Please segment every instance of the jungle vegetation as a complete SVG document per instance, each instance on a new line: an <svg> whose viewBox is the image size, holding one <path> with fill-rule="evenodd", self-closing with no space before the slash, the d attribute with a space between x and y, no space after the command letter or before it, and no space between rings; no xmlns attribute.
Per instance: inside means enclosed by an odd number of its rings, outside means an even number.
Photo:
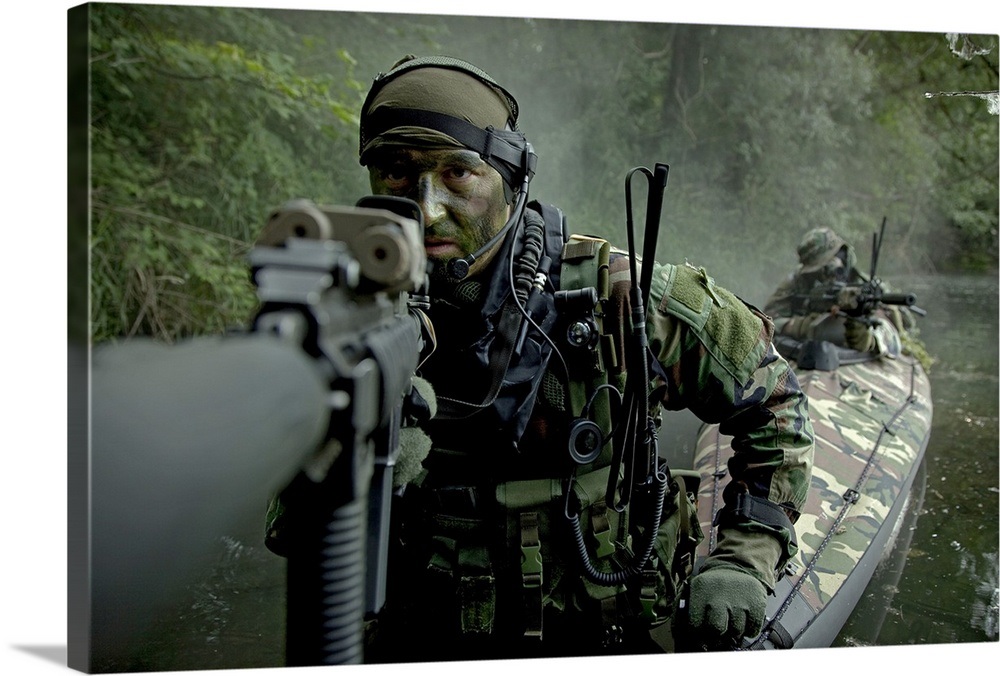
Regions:
<svg viewBox="0 0 1000 676"><path fill-rule="evenodd" d="M521 104L520 124L541 158L530 195L563 208L571 229L625 243L623 177L633 166L671 165L658 255L663 261L704 264L719 282L758 304L796 264L795 245L808 228L829 224L853 242L865 264L873 233L884 216L888 223L880 265L884 273L996 272L998 215L998 47L996 35L723 26L143 5L93 4L86 6L71 58L71 174L87 160L85 185L70 186L71 204L86 209L87 235L70 239L71 256L89 251L89 336L94 342L145 334L168 340L243 325L254 309L255 297L244 258L269 211L292 197L347 205L369 191L366 171L357 164L357 114L372 78L406 53L456 55L478 64L508 88ZM71 314L87 313L87 287L70 289Z"/></svg>

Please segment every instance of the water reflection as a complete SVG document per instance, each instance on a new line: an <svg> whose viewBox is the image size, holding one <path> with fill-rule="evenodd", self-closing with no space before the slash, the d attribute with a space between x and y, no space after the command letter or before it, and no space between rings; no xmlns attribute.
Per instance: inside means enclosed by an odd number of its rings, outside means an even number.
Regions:
<svg viewBox="0 0 1000 676"><path fill-rule="evenodd" d="M180 671L204 669L279 667L284 665L284 561L267 551L260 542L260 523L255 523L253 528L242 529L234 536L219 538L215 564L205 577L189 587L170 611L166 613L133 646L101 659L94 671Z"/></svg>
<svg viewBox="0 0 1000 676"><path fill-rule="evenodd" d="M998 637L998 520L1000 497L997 484L1000 417L998 413L998 281L991 277L913 277L898 284L914 292L929 315L921 321L921 337L937 360L931 371L935 416L926 457L927 490L909 551L895 592L887 601L886 618L871 639L872 644L885 645L996 641ZM864 635L865 620L860 611L850 620L837 644L852 645L852 635Z"/></svg>

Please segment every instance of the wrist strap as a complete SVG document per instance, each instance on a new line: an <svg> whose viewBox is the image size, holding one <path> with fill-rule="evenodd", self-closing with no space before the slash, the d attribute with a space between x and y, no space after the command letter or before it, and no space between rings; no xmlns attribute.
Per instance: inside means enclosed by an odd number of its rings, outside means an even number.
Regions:
<svg viewBox="0 0 1000 676"><path fill-rule="evenodd" d="M724 524L750 521L781 529L786 529L790 535L790 543L797 548L795 529L784 508L764 498L752 495L746 492L739 492L734 495L728 505L717 512L713 520L713 526Z"/></svg>

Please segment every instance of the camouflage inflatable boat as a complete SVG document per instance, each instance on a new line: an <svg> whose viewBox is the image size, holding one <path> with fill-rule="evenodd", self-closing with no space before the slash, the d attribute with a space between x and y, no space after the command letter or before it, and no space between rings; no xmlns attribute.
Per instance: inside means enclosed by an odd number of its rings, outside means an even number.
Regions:
<svg viewBox="0 0 1000 676"><path fill-rule="evenodd" d="M864 592L877 566L896 538L929 437L932 411L928 376L916 360L905 354L893 359L870 359L868 355L840 348L826 341L798 342L775 337L778 350L792 362L802 387L808 396L816 437L815 459L810 493L796 526L799 552L786 568L769 602L764 628L756 639L744 643L743 649L830 647ZM706 537L699 554L704 557L715 543L710 525L713 515L722 505L722 491L727 480L726 463L731 454L730 438L720 434L717 424L700 428L693 462L702 477L698 503L699 515Z"/></svg>

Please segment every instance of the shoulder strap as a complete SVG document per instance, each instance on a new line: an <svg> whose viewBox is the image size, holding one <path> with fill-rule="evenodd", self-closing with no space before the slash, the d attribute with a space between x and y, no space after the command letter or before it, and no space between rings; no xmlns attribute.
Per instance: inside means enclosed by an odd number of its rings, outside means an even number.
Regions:
<svg viewBox="0 0 1000 676"><path fill-rule="evenodd" d="M574 377L567 384L570 413L575 419L584 415L597 424L606 436L613 428L612 397L607 388L600 389L609 382L609 371L618 373L620 360L614 335L615 321L605 322L606 318L615 316L617 312L613 305L610 265L613 250L608 241L598 237L575 234L569 237L562 251L560 291L573 291L592 288L596 299L593 315L599 338L594 349L574 355L575 360ZM595 462L596 467L606 466L610 460L610 445ZM615 386L622 387L618 381Z"/></svg>
<svg viewBox="0 0 1000 676"><path fill-rule="evenodd" d="M572 234L563 247L560 271L560 291L574 291L590 287L595 289L597 303L594 309L594 316L600 337L600 344L589 354L590 358L582 371L590 374L590 378L575 378L568 383L571 412L575 417L581 415L593 390L607 381L607 371L605 357L605 344L606 340L604 322L605 306L608 301L610 288L608 280L610 245L606 240L584 235Z"/></svg>
<svg viewBox="0 0 1000 676"><path fill-rule="evenodd" d="M559 265L555 262L560 260L566 239L566 221L565 214L557 207L535 201L528 203L528 208L540 214L544 222L545 243L544 247L545 253L554 263L553 268L550 272L550 278L554 288L559 288Z"/></svg>

